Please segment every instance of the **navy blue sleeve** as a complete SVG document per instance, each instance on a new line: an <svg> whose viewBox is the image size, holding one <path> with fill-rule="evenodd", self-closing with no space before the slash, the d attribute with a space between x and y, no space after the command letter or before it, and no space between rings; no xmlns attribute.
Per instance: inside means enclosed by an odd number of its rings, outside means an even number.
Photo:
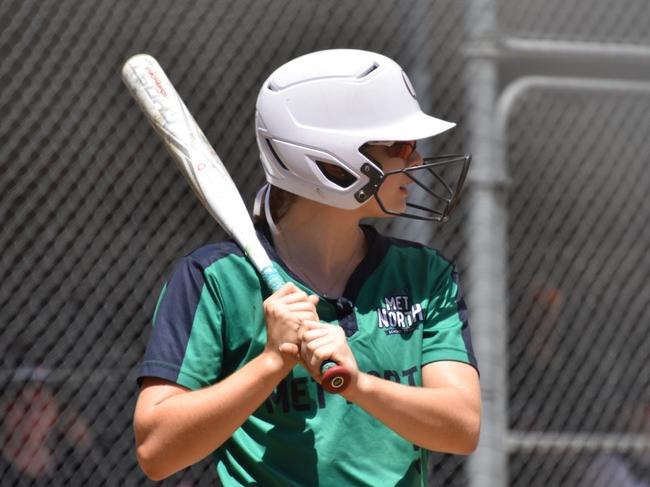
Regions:
<svg viewBox="0 0 650 487"><path fill-rule="evenodd" d="M457 272L452 265L446 265L437 280L436 288L431 297L431 305L424 331L423 365L433 362L450 360L468 363L478 370L478 365L473 349L468 320L468 313L462 289L460 285Z"/></svg>
<svg viewBox="0 0 650 487"><path fill-rule="evenodd" d="M205 284L203 268L199 262L186 256L178 262L161 293L154 317L153 328L151 332L145 354L138 373L139 384L143 377L155 377L177 382L185 357L192 330L195 315Z"/></svg>

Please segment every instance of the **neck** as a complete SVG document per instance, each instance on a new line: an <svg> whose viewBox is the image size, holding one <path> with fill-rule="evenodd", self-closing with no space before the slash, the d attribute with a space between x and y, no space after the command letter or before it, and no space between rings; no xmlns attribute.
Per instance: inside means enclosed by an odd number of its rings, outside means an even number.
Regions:
<svg viewBox="0 0 650 487"><path fill-rule="evenodd" d="M274 243L279 254L287 266L310 287L325 297L336 297L342 294L351 274L364 257L366 252L365 236L359 225L359 219L353 212L336 209L306 200L298 204L294 204L280 222L275 222L280 233L274 236Z"/></svg>

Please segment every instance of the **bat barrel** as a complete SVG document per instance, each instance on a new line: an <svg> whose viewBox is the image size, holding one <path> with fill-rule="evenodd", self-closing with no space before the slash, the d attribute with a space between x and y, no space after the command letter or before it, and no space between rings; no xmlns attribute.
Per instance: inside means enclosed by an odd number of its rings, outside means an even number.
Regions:
<svg viewBox="0 0 650 487"><path fill-rule="evenodd" d="M122 79L126 86L176 162L177 166L203 205L215 219L238 243L273 293L283 286L284 281L274 268L272 263L258 239L247 209L227 170L185 105L171 82L159 64L151 55L137 53L126 61L122 69ZM350 376L346 369L331 361L323 362L321 370L323 374L323 389L335 393L343 391L350 381Z"/></svg>

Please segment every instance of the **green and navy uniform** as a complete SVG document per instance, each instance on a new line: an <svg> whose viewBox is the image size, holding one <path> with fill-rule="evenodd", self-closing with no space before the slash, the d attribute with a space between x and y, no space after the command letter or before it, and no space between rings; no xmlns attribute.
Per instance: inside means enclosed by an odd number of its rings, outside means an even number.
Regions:
<svg viewBox="0 0 650 487"><path fill-rule="evenodd" d="M215 454L216 467L223 486L253 485L268 486L329 486L376 485L426 486L426 453L341 396L326 393L301 366L297 366L276 388L272 394ZM319 320L343 327L360 370L389 380L415 386L422 385L422 367L434 361L460 361L476 367L467 320L467 311L454 267L434 250L420 244L384 237L371 227L362 226L368 242L368 253L351 275L342 297L336 300L321 299L317 307ZM226 242L202 247L179 261L162 291L154 317L154 325L138 376L163 378L193 390L209 386L228 376L262 352L267 340L262 303L270 294L236 243ZM259 236L280 274L309 293L314 293L285 267L265 236Z"/></svg>

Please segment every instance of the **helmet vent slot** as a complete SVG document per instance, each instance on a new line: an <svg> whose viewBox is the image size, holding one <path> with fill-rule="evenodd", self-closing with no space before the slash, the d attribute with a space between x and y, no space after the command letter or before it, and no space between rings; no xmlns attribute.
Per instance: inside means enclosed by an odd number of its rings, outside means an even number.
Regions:
<svg viewBox="0 0 650 487"><path fill-rule="evenodd" d="M272 140L266 139L266 142L270 150L277 162L284 170L289 171L287 167L282 161L278 155L271 141Z"/></svg>
<svg viewBox="0 0 650 487"><path fill-rule="evenodd" d="M342 167L337 165L317 160L315 162L325 177L332 182L343 188L348 188L357 181L357 177Z"/></svg>
<svg viewBox="0 0 650 487"><path fill-rule="evenodd" d="M359 79L363 78L367 76L379 67L380 66L376 63L373 63L370 67L357 76L357 79Z"/></svg>

